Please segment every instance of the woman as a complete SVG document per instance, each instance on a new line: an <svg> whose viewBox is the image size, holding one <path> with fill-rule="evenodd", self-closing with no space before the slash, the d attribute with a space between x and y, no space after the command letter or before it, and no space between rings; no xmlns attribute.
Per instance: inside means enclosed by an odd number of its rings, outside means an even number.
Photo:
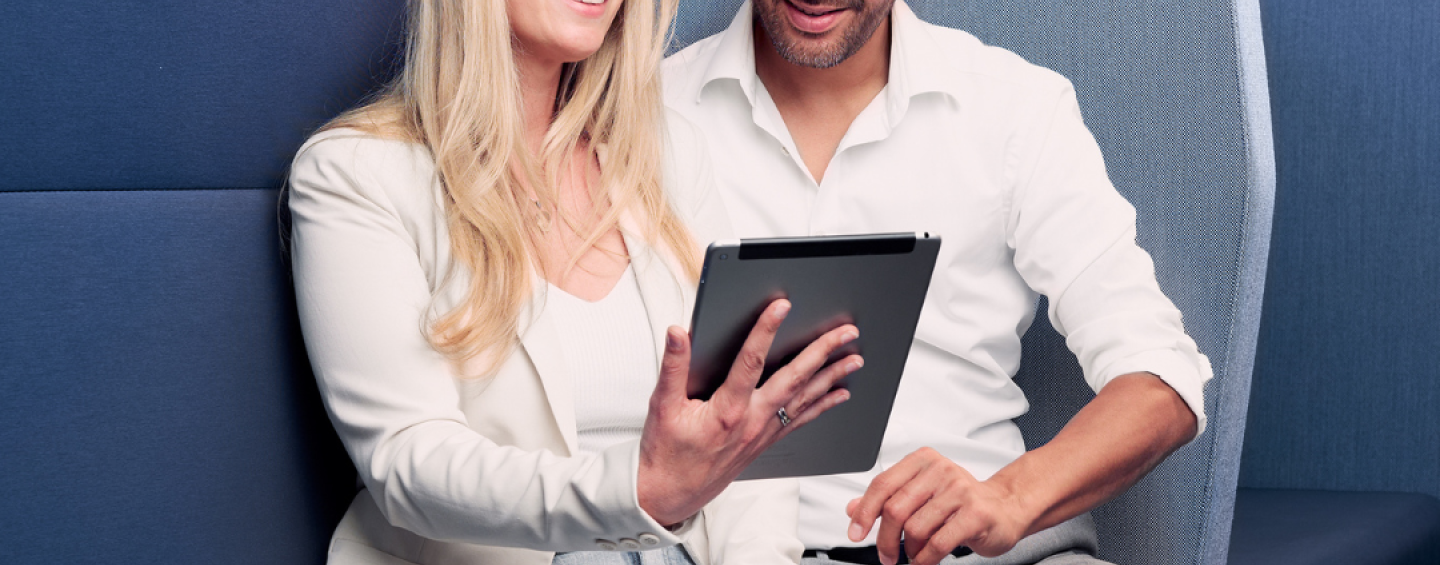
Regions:
<svg viewBox="0 0 1440 565"><path fill-rule="evenodd" d="M509 0L414 0L411 7L405 68L401 76L374 102L338 118L300 149L291 176L295 281L306 342L329 413L365 484L331 540L331 563L605 563L605 552L645 549L645 560L747 563L798 561L793 483L766 480L726 486L757 454L788 431L849 397L831 386L862 362L853 356L825 367L826 356L858 334L852 325L828 332L757 390L761 360L789 305L779 300L763 313L725 385L707 403L686 399L689 341L683 330L699 268L696 241L720 237L729 225L709 185L698 139L682 126L664 134L656 71L674 0Z"/></svg>

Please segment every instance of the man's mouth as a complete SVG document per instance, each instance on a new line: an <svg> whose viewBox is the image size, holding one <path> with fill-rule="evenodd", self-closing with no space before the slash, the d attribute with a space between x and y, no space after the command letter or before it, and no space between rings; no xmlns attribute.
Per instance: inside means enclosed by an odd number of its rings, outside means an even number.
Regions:
<svg viewBox="0 0 1440 565"><path fill-rule="evenodd" d="M789 19L794 27L800 31L809 34L819 34L827 32L834 27L839 15L846 9L823 6L804 5L791 0L785 0L786 11Z"/></svg>
<svg viewBox="0 0 1440 565"><path fill-rule="evenodd" d="M827 14L840 11L843 8L833 8L814 6L803 5L792 2L788 2L797 10L807 15L814 17L823 16Z"/></svg>

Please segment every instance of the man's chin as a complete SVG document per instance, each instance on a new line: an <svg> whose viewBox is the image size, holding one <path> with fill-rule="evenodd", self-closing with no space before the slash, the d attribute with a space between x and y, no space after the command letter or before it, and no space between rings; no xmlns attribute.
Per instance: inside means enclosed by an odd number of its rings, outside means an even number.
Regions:
<svg viewBox="0 0 1440 565"><path fill-rule="evenodd" d="M779 48L779 53L783 59L794 65L818 69L826 69L839 65L847 58L844 53Z"/></svg>

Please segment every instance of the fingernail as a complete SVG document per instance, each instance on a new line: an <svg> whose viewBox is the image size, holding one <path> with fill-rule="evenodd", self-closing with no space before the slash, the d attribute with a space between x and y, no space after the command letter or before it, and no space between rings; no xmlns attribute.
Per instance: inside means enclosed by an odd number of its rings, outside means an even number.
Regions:
<svg viewBox="0 0 1440 565"><path fill-rule="evenodd" d="M667 332L666 345L667 349L674 351L678 351L680 348L680 341L673 332Z"/></svg>
<svg viewBox="0 0 1440 565"><path fill-rule="evenodd" d="M777 306L775 313L775 318L783 320L787 316L791 308L791 304L787 301Z"/></svg>
<svg viewBox="0 0 1440 565"><path fill-rule="evenodd" d="M848 531L848 536L851 541L859 542L863 540L865 535L862 526L857 522L852 522Z"/></svg>
<svg viewBox="0 0 1440 565"><path fill-rule="evenodd" d="M863 361L853 361L849 363L845 367L847 374L857 372L863 365Z"/></svg>
<svg viewBox="0 0 1440 565"><path fill-rule="evenodd" d="M851 399L851 395L848 390L842 390L839 396L838 403L843 403Z"/></svg>
<svg viewBox="0 0 1440 565"><path fill-rule="evenodd" d="M842 335L841 342L843 344L847 344L858 338L858 333L853 331L848 331Z"/></svg>

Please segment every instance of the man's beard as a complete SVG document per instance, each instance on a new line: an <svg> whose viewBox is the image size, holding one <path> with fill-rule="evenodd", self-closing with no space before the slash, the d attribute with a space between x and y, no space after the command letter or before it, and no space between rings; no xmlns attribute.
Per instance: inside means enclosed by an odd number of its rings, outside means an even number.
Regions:
<svg viewBox="0 0 1440 565"><path fill-rule="evenodd" d="M777 52L787 61L796 65L819 69L832 68L847 59L864 46L883 20L889 8L879 9L873 4L866 11L865 0L846 0L837 6L831 5L836 8L853 10L859 19L844 32L839 42L828 48L815 52L803 48L801 44L785 33L790 28L784 13L786 0L778 0L768 8L756 9L756 16ZM810 4L805 0L795 0L797 4ZM879 5L879 0L870 0Z"/></svg>

